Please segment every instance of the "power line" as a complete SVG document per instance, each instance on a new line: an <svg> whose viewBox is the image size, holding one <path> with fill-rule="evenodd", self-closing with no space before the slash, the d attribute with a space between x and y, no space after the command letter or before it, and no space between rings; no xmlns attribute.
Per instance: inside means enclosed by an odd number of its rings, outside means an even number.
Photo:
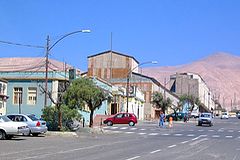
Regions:
<svg viewBox="0 0 240 160"><path fill-rule="evenodd" d="M14 45L27 47L36 48L46 48L43 46L33 45L29 45L25 44L17 43L6 41L4 41L0 40L0 43L2 43L10 45Z"/></svg>

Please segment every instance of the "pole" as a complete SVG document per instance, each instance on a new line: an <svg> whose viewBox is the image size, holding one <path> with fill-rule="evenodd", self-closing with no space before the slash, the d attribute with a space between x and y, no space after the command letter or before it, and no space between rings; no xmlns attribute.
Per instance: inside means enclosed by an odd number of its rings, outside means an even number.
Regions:
<svg viewBox="0 0 240 160"><path fill-rule="evenodd" d="M46 52L46 60L45 64L46 62L45 67L45 94L44 105L46 108L47 104L47 99L48 85L48 71L49 57L49 45L50 39L48 35L47 37Z"/></svg>
<svg viewBox="0 0 240 160"><path fill-rule="evenodd" d="M129 102L129 73L127 76L127 89L126 93L127 99L127 107L126 111L128 114L128 110L129 104L128 105Z"/></svg>

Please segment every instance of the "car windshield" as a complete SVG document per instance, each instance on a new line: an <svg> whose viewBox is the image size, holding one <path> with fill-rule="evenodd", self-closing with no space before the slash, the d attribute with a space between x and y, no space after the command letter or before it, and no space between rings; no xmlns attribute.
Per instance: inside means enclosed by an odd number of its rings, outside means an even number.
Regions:
<svg viewBox="0 0 240 160"><path fill-rule="evenodd" d="M28 115L29 118L33 121L38 121L39 119L34 115Z"/></svg>
<svg viewBox="0 0 240 160"><path fill-rule="evenodd" d="M4 116L0 116L0 122L7 122L11 121L8 117Z"/></svg>
<svg viewBox="0 0 240 160"><path fill-rule="evenodd" d="M201 117L210 117L210 114L201 114Z"/></svg>
<svg viewBox="0 0 240 160"><path fill-rule="evenodd" d="M223 115L227 115L227 113L223 113Z"/></svg>

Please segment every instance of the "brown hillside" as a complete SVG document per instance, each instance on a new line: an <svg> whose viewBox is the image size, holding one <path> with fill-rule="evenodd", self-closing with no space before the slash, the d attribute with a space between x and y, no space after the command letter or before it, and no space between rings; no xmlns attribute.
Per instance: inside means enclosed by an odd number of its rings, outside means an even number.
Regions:
<svg viewBox="0 0 240 160"><path fill-rule="evenodd" d="M197 73L202 76L202 77L212 91L216 98L218 98L222 106L231 111L231 108L235 108L240 109L240 57L236 56L226 53L217 53L198 61L188 64L180 66L162 67L158 67L144 68L142 72L146 75L154 77L159 80L163 85L165 77L168 81L171 74L178 72L190 72Z"/></svg>

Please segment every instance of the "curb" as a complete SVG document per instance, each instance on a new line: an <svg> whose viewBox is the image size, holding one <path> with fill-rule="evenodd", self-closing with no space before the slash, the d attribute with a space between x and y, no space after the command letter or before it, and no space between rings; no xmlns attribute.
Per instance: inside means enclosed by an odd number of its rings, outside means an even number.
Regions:
<svg viewBox="0 0 240 160"><path fill-rule="evenodd" d="M44 135L49 136L71 136L72 137L73 136L78 137L78 135L74 132L61 132L53 131L49 131Z"/></svg>

